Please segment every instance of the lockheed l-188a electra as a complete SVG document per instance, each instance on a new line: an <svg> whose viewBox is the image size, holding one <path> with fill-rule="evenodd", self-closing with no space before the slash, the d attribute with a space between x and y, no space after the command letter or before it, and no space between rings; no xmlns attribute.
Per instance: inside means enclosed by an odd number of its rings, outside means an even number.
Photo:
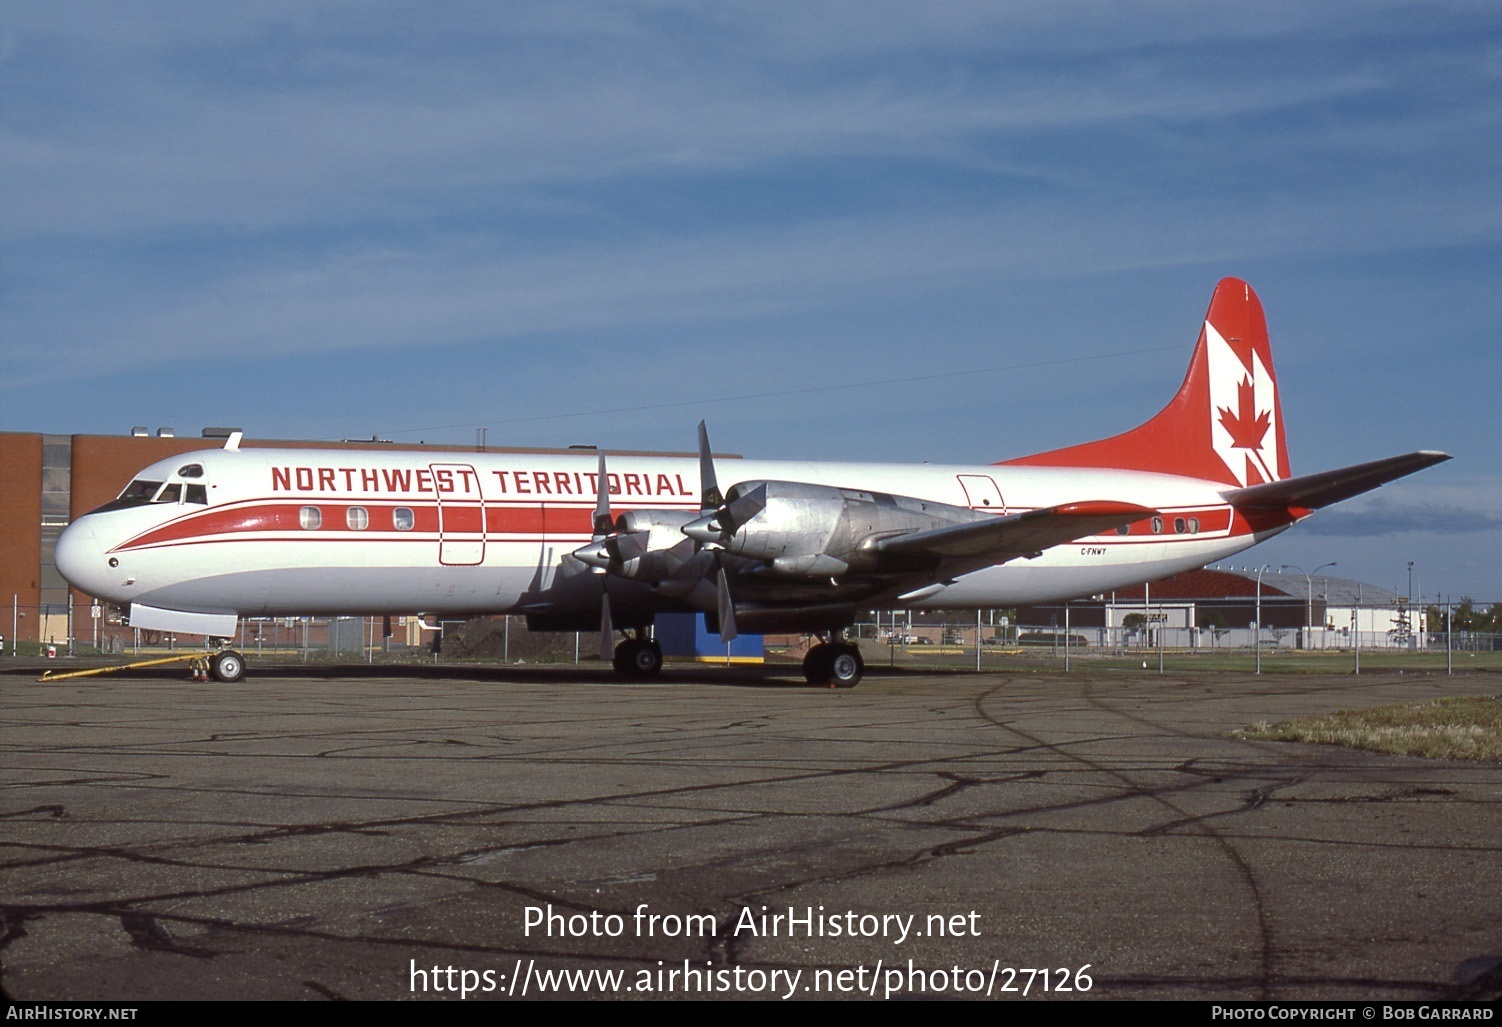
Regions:
<svg viewBox="0 0 1502 1027"><path fill-rule="evenodd" d="M1247 283L1227 277L1215 290L1182 386L1163 411L1135 429L1103 440L980 466L715 460L701 423L698 458L577 453L355 453L345 450L242 449L238 432L221 448L162 460L142 470L116 500L75 520L56 543L56 565L77 589L125 608L134 627L208 635L219 647L209 664L219 680L238 680L245 661L227 645L241 617L420 613L441 617L523 613L534 630L599 631L603 650L621 674L654 675L663 656L650 631L659 612L699 612L725 641L741 633L787 632L819 635L803 664L809 682L854 685L864 672L860 651L845 636L859 609L977 609L1056 601L1139 584L1225 558L1277 534L1323 507L1449 458L1445 453L1421 451L1331 471L1292 477L1263 307Z"/></svg>

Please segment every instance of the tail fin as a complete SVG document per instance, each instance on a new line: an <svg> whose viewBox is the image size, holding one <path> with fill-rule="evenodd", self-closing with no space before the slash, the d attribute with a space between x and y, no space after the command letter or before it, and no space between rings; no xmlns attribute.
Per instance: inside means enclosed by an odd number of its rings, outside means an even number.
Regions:
<svg viewBox="0 0 1502 1027"><path fill-rule="evenodd" d="M1006 465L1035 466L1102 467L1183 475L1243 487L1279 481L1291 475L1283 421L1263 309L1251 287L1239 279L1225 278L1216 286L1187 374L1177 394L1155 417L1136 428L1110 438L1002 462Z"/></svg>

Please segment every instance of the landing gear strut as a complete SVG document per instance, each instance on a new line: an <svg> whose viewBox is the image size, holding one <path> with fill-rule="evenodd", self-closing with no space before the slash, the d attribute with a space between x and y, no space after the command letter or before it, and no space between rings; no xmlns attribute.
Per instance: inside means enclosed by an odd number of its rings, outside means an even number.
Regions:
<svg viewBox="0 0 1502 1027"><path fill-rule="evenodd" d="M663 660L663 654L660 646L655 640L647 639L638 634L634 637L623 641L615 647L612 663L615 672L623 676L637 678L647 678L656 676L660 671Z"/></svg>
<svg viewBox="0 0 1502 1027"><path fill-rule="evenodd" d="M809 650L803 661L803 670L806 680L811 684L842 688L851 688L858 684L864 672L864 661L856 644L841 637L818 642Z"/></svg>

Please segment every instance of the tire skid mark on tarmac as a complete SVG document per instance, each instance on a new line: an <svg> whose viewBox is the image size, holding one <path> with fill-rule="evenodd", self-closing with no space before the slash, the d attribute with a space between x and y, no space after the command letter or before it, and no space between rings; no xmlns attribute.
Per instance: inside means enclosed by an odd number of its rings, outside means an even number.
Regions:
<svg viewBox="0 0 1502 1027"><path fill-rule="evenodd" d="M1316 977L1286 972L1268 973L1278 955L1253 867L1235 844L1243 836L1211 826L1210 821L1233 819L1262 808L1281 791L1305 783L1320 774L1335 771L1345 774L1360 772L1355 749L1235 737L1223 732L1208 734L1182 730L1138 711L1123 710L1098 694L1099 682L1086 678L1081 696L1094 708L1169 736L1236 744L1265 758L1277 759L1281 766L1260 762L1238 765L1222 760L1211 766L1199 766L1196 758L1175 768L1178 772L1206 776L1216 781L1232 780L1261 781L1248 789L1239 808L1191 815L1147 829L1143 834L1166 834L1194 826L1215 837L1253 890L1264 947L1263 998L1268 998L1267 985L1382 987L1412 992L1417 997L1434 997L1434 982ZM1401 675L1371 675L1344 684L1320 679L1320 694L1359 694L1371 706L1390 701L1372 697L1383 684L1404 683ZM1388 848L1404 851L1424 850L1454 851L1456 847L1439 840L1427 842L1389 841L1361 841L1362 848ZM1416 790L1408 780L1391 779L1381 768L1360 773L1366 783L1385 782L1408 793ZM1462 980L1453 994L1438 996L1456 1000L1489 987L1485 974L1470 982ZM1308 697L1307 687L1258 690L1263 699L1277 696ZM1285 800L1329 805L1355 801L1383 801L1324 797L1312 800ZM1298 840L1297 836L1257 834L1253 841ZM1205 702L1237 701L1236 695L1210 693ZM1477 804L1492 809L1496 804L1476 799ZM1389 754L1369 753L1379 761ZM1132 701L1142 703L1143 698L1134 694ZM1454 794L1446 789L1435 789L1447 795ZM1310 838L1325 845L1329 840ZM1169 684L1189 684L1180 679ZM1496 987L1485 993L1495 996Z"/></svg>
<svg viewBox="0 0 1502 1027"><path fill-rule="evenodd" d="M1078 762L1096 772L1119 781L1130 794L1146 798L1163 806L1179 816L1186 826L1191 826L1216 843L1235 867L1249 893L1259 941L1257 987L1261 1001L1269 999L1272 950L1271 930L1264 901L1253 870L1234 845L1208 825L1203 817L1198 817L1175 805L1168 797L1172 789L1139 786L1126 771L1070 750L1080 744L1078 740L1053 744L1010 723L993 717L986 709L986 701L1004 690L1009 682L1005 682L977 696L974 703L977 713L998 728L1025 738L1049 749L1064 758ZM1118 715L1116 711L1100 703L1091 701L1102 711ZM1088 701L1089 685L1087 681L1085 694ZM1171 731L1181 735L1187 733Z"/></svg>

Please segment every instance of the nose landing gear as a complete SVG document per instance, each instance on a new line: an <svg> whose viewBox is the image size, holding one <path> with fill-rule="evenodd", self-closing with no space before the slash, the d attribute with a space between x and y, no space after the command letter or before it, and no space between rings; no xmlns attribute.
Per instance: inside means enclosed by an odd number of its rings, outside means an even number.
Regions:
<svg viewBox="0 0 1502 1027"><path fill-rule="evenodd" d="M213 654L208 661L209 672L214 679L222 683L234 683L242 680L245 674L245 662L241 654L233 650L226 649Z"/></svg>

